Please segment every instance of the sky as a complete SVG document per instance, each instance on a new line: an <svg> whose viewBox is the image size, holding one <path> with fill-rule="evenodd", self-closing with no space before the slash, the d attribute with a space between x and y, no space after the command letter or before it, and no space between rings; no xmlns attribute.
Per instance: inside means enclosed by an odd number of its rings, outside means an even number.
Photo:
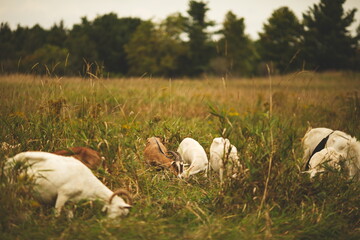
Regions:
<svg viewBox="0 0 360 240"><path fill-rule="evenodd" d="M63 20L66 28L72 29L73 25L81 22L81 18L85 16L91 21L98 16L112 12L117 14L119 18L124 17L138 17L144 20L152 20L158 23L169 15L178 12L187 15L188 5L189 0L59 0L0 0L0 22L7 22L13 30L19 25L31 27L37 24L48 30L52 25ZM263 25L271 15L274 10L286 5L296 14L299 19L302 19L302 14L315 4L319 4L320 0L205 0L209 9L207 13L207 18L217 23L219 28L224 19L226 13L231 10L236 16L245 18L245 33L250 35L254 39L258 39L258 32L261 32ZM349 29L354 34L356 29L360 24L360 0L347 0L344 5L345 11L354 8L358 9L355 16L355 21Z"/></svg>

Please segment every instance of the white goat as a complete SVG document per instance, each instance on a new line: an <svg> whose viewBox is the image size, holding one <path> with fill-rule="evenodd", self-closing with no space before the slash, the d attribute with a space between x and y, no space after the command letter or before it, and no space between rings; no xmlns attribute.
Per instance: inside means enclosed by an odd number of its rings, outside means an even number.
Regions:
<svg viewBox="0 0 360 240"><path fill-rule="evenodd" d="M126 190L122 189L113 192L97 179L88 167L73 157L67 157L45 152L22 152L7 160L6 168L13 167L17 162L21 162L27 166L27 174L35 179L35 189L39 194L39 200L44 203L55 204L55 214L59 216L62 208L67 201L77 202L83 199L94 200L101 200L105 203L102 211L107 211L107 216L110 218L127 215L131 206L131 199L130 195ZM129 205L120 197L116 194L123 194L129 199Z"/></svg>
<svg viewBox="0 0 360 240"><path fill-rule="evenodd" d="M327 164L327 166L335 169L338 170L340 169L340 161L344 158L342 154L337 151L336 150L336 149L332 147L327 147L329 148L325 148L320 151L315 153L312 157L309 162L309 170L307 171L310 175L310 178L314 178L317 173L321 173L325 171L325 167Z"/></svg>
<svg viewBox="0 0 360 240"><path fill-rule="evenodd" d="M360 180L360 143L353 137L341 131L324 128L315 128L307 131L302 141L303 144L304 154L303 160L306 161L305 170L309 170L309 164L310 162L317 152L319 152L326 148L331 148L332 157L330 159L334 160L334 156L342 156L345 160L345 167L348 172L350 178ZM337 158L336 162L340 161ZM323 151L322 155L323 154L325 156Z"/></svg>
<svg viewBox="0 0 360 240"><path fill-rule="evenodd" d="M188 177L197 173L201 171L205 171L205 176L207 173L208 163L208 159L205 151L203 147L195 140L191 138L185 138L180 144L177 150L184 162L190 165L181 175L181 177L183 177L188 178Z"/></svg>
<svg viewBox="0 0 360 240"><path fill-rule="evenodd" d="M229 140L221 137L217 137L219 138L214 138L210 147L210 163L211 167L215 172L219 172L221 184L223 182L224 166L224 161L227 166L228 173L231 173L231 170L240 166L239 162L239 158L237 154L237 150L235 146L231 145ZM236 172L233 176L234 177L236 176Z"/></svg>

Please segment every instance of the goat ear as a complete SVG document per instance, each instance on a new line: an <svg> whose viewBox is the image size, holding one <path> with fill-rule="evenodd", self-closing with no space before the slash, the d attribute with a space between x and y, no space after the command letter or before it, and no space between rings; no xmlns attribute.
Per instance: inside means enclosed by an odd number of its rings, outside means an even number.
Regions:
<svg viewBox="0 0 360 240"><path fill-rule="evenodd" d="M108 204L105 204L102 209L103 212L107 211L108 207Z"/></svg>
<svg viewBox="0 0 360 240"><path fill-rule="evenodd" d="M129 208L127 209L132 208L132 206L128 204L124 203L126 204L123 204L119 207L124 208Z"/></svg>

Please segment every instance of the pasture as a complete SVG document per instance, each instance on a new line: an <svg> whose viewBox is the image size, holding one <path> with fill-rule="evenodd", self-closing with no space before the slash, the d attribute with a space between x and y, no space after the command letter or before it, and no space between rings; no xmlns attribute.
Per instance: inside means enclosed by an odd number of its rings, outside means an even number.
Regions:
<svg viewBox="0 0 360 240"><path fill-rule="evenodd" d="M360 189L358 183L347 180L341 172L330 172L312 182L303 171L301 140L309 127L327 127L344 131L360 139L360 75L356 73L340 72L317 73L309 72L298 72L290 75L248 79L228 79L214 78L192 79L157 79L147 78L135 79L61 78L49 76L15 75L0 75L0 140L15 147L1 145L0 156L1 169L6 158L27 150L51 151L74 146L88 146L102 153L106 159L104 165L93 173L112 190L120 187L128 189L134 197L134 205L129 216L118 220L107 220L99 203L84 201L78 204L67 204L66 209L75 209L74 219L68 220L65 213L56 219L51 206L43 206L33 198L31 180L14 174L7 176L0 170L0 239L343 239L360 239ZM159 136L169 149L176 150L182 139L188 136L196 139L208 153L213 137L225 136L237 147L241 164L240 174L234 179L225 179L224 185L220 186L219 177L211 172L207 178L202 172L185 181L177 178L168 171L158 171L144 163L143 155L146 139L152 136Z"/></svg>

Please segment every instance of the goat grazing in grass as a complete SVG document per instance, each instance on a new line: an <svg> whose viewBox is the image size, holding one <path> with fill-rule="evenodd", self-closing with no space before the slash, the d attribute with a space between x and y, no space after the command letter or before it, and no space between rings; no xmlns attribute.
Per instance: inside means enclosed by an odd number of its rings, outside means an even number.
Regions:
<svg viewBox="0 0 360 240"><path fill-rule="evenodd" d="M333 169L338 170L340 169L340 163L344 158L341 154L332 147L328 147L323 149L322 150L315 153L310 160L307 172L310 174L310 178L314 178L317 173L323 173L326 169L326 167L329 167Z"/></svg>
<svg viewBox="0 0 360 240"><path fill-rule="evenodd" d="M70 156L75 158L79 160L91 169L95 170L99 167L104 159L104 157L101 157L100 153L92 149L85 147L73 147L71 148L57 151L53 152L54 154L59 155L66 156Z"/></svg>
<svg viewBox="0 0 360 240"><path fill-rule="evenodd" d="M316 162L321 162L324 160L318 160L323 158L325 161L327 157L331 161L328 161L330 166L334 165L339 163L340 157L344 159L344 163L345 169L348 173L349 177L355 179L360 180L360 143L353 137L341 131L324 128L316 128L312 129L309 129L305 135L302 141L303 145L304 153L303 161L306 161L305 168L306 171L310 170L314 165L310 163L317 153L323 151L317 157Z"/></svg>
<svg viewBox="0 0 360 240"><path fill-rule="evenodd" d="M181 176L186 178L197 173L201 171L205 171L205 175L207 175L208 161L208 159L205 151L203 147L195 140L191 138L185 138L180 144L177 151L179 153L183 160L185 164L189 164L190 165L181 175Z"/></svg>
<svg viewBox="0 0 360 240"><path fill-rule="evenodd" d="M210 147L210 165L211 167L214 171L219 173L221 184L223 181L224 170L225 166L229 174L230 173L236 168L240 167L239 158L237 154L237 150L235 146L231 145L229 140L221 137L217 137L219 138L214 138L212 143ZM232 175L236 177L236 174Z"/></svg>
<svg viewBox="0 0 360 240"><path fill-rule="evenodd" d="M67 201L77 202L83 199L94 200L100 200L104 202L103 211L107 211L108 218L114 218L127 215L131 206L131 197L128 191L120 189L113 192L98 179L94 175L89 168L73 157L60 156L55 154L44 152L22 152L7 160L6 167L8 169L15 166L19 163L24 164L27 168L26 173L35 180L35 186L34 190L38 193L39 201L44 203L53 204L55 201L55 215L60 215L62 208ZM127 204L123 199L116 194L122 194L130 201Z"/></svg>
<svg viewBox="0 0 360 240"><path fill-rule="evenodd" d="M147 143L145 148L144 151L144 156L145 160L149 165L154 166L159 166L159 167L168 169L177 176L180 177L182 172L183 172L183 162L181 156L176 152L172 151L168 151L166 147L161 143L160 139L155 137L152 137L147 139Z"/></svg>

